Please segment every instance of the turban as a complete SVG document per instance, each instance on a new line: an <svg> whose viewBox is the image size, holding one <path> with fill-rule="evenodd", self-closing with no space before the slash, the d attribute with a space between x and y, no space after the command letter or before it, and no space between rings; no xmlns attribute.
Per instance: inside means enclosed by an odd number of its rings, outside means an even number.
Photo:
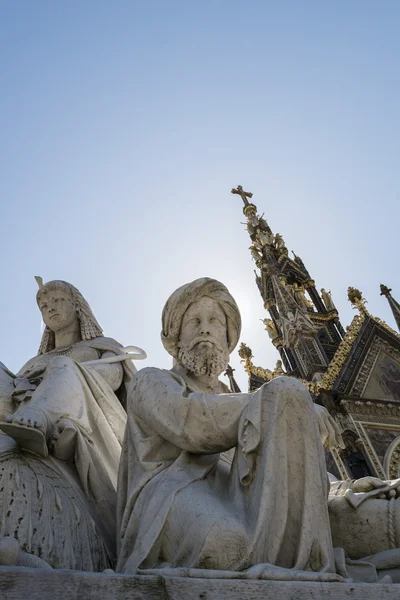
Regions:
<svg viewBox="0 0 400 600"><path fill-rule="evenodd" d="M161 334L162 342L167 352L175 358L178 356L178 344L183 316L191 304L197 300L205 296L217 301L227 318L227 333L229 353L235 348L239 339L241 328L241 319L238 307L234 299L224 285L218 281L210 278L200 278L178 288L169 298L164 307L162 315L162 330Z"/></svg>

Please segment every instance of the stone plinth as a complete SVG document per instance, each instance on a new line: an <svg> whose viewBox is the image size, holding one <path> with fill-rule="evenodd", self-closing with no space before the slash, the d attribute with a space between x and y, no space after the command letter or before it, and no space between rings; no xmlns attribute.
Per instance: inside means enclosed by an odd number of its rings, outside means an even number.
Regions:
<svg viewBox="0 0 400 600"><path fill-rule="evenodd" d="M0 567L0 600L171 600L317 600L342 600L346 599L357 600L400 600L400 584L354 584L294 582L202 579L148 576L134 576L67 571Z"/></svg>

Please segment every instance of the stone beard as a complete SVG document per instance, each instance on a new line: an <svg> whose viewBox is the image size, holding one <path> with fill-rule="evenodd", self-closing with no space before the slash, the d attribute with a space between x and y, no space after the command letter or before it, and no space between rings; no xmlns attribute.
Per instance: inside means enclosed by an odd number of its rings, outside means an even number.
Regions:
<svg viewBox="0 0 400 600"><path fill-rule="evenodd" d="M229 353L223 349L217 340L211 336L206 339L203 337L196 337L189 345L181 346L179 350L178 361L191 373L197 376L204 375L210 376L213 375L219 375L227 368L229 360Z"/></svg>

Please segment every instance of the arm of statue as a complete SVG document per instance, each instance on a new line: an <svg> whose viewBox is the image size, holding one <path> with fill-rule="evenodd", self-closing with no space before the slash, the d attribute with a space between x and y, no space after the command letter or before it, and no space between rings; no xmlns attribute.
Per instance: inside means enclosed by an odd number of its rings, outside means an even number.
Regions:
<svg viewBox="0 0 400 600"><path fill-rule="evenodd" d="M101 363L97 365L91 365L87 367L89 370L93 370L97 373L106 381L110 388L114 391L118 390L122 383L123 379L123 368L121 363L113 363L109 364L105 363ZM111 356L115 356L114 352L104 352L101 356L101 358L105 358Z"/></svg>
<svg viewBox="0 0 400 600"><path fill-rule="evenodd" d="M212 394L188 392L185 384L181 379L170 372L153 368L145 368L138 372L132 381L128 395L128 416L131 411L162 437L178 447L189 452L200 454L211 454L227 450L237 445L238 441L238 425L240 417L250 398L250 394Z"/></svg>
<svg viewBox="0 0 400 600"><path fill-rule="evenodd" d="M375 477L368 476L355 480L335 481L331 482L329 494L329 503L334 502L340 502L342 498L345 500L355 509L369 499L389 500L400 497L400 479L385 481Z"/></svg>
<svg viewBox="0 0 400 600"><path fill-rule="evenodd" d="M317 418L320 434L322 445L327 449L337 447L341 449L345 449L345 446L338 426L326 408L318 404L314 404L314 410Z"/></svg>

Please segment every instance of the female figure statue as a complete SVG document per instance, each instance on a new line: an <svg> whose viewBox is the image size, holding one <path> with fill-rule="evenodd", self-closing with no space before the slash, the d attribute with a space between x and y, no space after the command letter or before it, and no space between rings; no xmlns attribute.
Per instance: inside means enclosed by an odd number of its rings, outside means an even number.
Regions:
<svg viewBox="0 0 400 600"><path fill-rule="evenodd" d="M112 339L105 337L87 302L74 286L64 281L52 281L44 285L39 277L37 301L46 326L37 356L28 361L15 376L0 363L0 497L0 564L6 553L8 535L9 547L15 548L14 537L19 543L24 558L21 564L36 566L39 558L52 567L92 571L100 571L113 565L114 558L116 483L122 440L126 418L124 406L126 386L135 370L131 362L90 362L123 354L122 346Z"/></svg>

